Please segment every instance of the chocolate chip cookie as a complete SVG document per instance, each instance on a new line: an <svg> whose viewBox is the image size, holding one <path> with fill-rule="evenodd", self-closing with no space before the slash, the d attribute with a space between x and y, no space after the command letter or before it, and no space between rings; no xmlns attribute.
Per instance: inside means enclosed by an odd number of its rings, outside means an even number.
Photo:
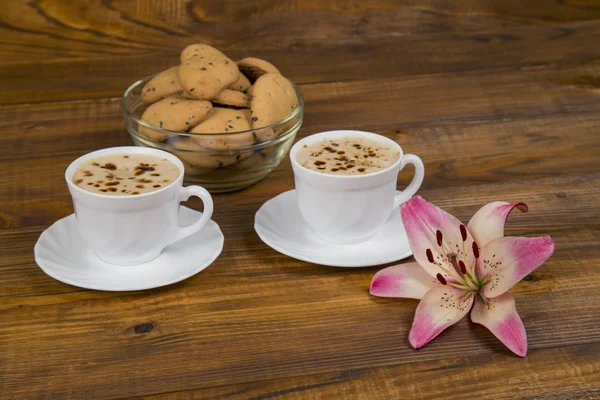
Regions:
<svg viewBox="0 0 600 400"><path fill-rule="evenodd" d="M210 100L227 87L238 80L240 73L235 63L225 56L207 54L201 58L197 58L183 62L179 69L178 74L180 84L182 88L188 95L197 99Z"/></svg>
<svg viewBox="0 0 600 400"><path fill-rule="evenodd" d="M252 57L248 57L236 62L238 67L241 72L248 78L251 83L253 83L261 76L268 73L280 74L279 70L273 65L267 61L257 58Z"/></svg>
<svg viewBox="0 0 600 400"><path fill-rule="evenodd" d="M243 92L227 89L223 89L216 97L212 99L212 103L216 105L221 105L235 107L246 108L250 108L250 97Z"/></svg>
<svg viewBox="0 0 600 400"><path fill-rule="evenodd" d="M268 73L260 77L253 86L251 104L252 119L251 119L253 128L265 127L281 120L291 113L298 105L298 99L295 91L289 80L279 74Z"/></svg>
<svg viewBox="0 0 600 400"><path fill-rule="evenodd" d="M192 129L190 133L197 133L190 138L197 144L206 149L221 151L231 151L250 146L254 143L255 139L253 133L235 133L251 130L252 128L250 120L250 110L246 109L237 110L233 109L214 107L208 114L203 121ZM227 131L230 134L222 134Z"/></svg>
<svg viewBox="0 0 600 400"><path fill-rule="evenodd" d="M173 94L149 106L143 114L141 119L146 122L157 127L174 131L185 131L201 122L212 108L212 104L208 101L196 100L189 100ZM153 141L160 142L164 141L170 134L145 127L140 124L139 129L140 133Z"/></svg>
<svg viewBox="0 0 600 400"><path fill-rule="evenodd" d="M238 80L229 86L228 89L235 90L243 92L245 92L250 88L251 84L247 77L242 73L240 73Z"/></svg>
<svg viewBox="0 0 600 400"><path fill-rule="evenodd" d="M143 87L141 97L143 101L149 103L154 102L172 94L182 91L179 81L178 74L179 66L174 66L160 73L147 82L145 86Z"/></svg>
<svg viewBox="0 0 600 400"><path fill-rule="evenodd" d="M193 44L187 47L181 52L180 59L181 63L191 59L201 59L209 55L225 57L225 54L213 47L205 44Z"/></svg>

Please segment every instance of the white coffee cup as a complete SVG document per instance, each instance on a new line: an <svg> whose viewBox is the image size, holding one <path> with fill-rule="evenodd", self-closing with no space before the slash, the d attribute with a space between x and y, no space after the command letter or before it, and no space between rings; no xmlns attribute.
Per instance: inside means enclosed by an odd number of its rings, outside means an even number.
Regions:
<svg viewBox="0 0 600 400"><path fill-rule="evenodd" d="M213 210L212 198L206 189L199 186L183 187L184 166L176 156L160 150L140 147L115 147L92 152L83 156L72 162L65 172L65 178L73 200L78 229L83 238L99 258L109 263L119 265L134 265L147 262L157 257L166 246L201 230L212 216ZM117 154L145 154L167 159L179 168L180 173L177 179L168 185L158 190L134 196L113 196L89 192L74 184L73 177L78 165L87 160L112 153ZM178 217L180 202L186 200L191 196L196 196L202 199L204 206L203 216L196 222L186 227L179 226Z"/></svg>
<svg viewBox="0 0 600 400"><path fill-rule="evenodd" d="M350 244L363 242L373 237L391 215L392 211L411 198L421 186L424 176L424 165L418 156L410 154L404 155L400 146L395 142L383 136L368 132L347 130L338 130L311 135L297 142L290 151L290 156L295 179L296 194L299 210L304 220L317 235L327 241L339 244ZM400 157L394 164L383 170L363 175L338 175L321 173L302 166L296 159L297 152L303 146L325 138L336 139L347 136L358 136L386 144L399 151ZM414 164L415 174L410 184L400 193L396 192L397 174L408 164Z"/></svg>

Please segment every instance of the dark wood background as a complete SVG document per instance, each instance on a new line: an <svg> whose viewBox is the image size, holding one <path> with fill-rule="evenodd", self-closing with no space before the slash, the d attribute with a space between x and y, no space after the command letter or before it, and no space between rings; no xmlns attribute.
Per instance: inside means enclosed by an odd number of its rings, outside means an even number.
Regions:
<svg viewBox="0 0 600 400"><path fill-rule="evenodd" d="M130 398L173 399L283 398L287 399L514 398L600 398L600 385L600 0L346 1L342 0L248 1L3 0L0 6L0 398L12 399L98 399ZM547 263L512 290L529 336L529 356L524 360L513 355L484 328L463 320L418 352L410 349L407 338L417 301L369 297L369 281L378 268L338 269L309 264L282 256L262 243L252 229L254 214L267 199L294 187L288 160L264 180L243 192L216 195L214 219L227 237L221 257L209 269L179 284L146 292L108 293L81 289L57 282L44 274L34 263L33 245L44 228L73 211L62 175L71 160L94 149L131 143L124 130L118 104L120 95L132 81L175 64L181 48L196 41L215 45L234 59L256 55L272 62L303 89L306 100L305 122L299 136L331 129L350 128L374 131L397 140L407 152L419 154L427 166L421 195L465 220L484 203L495 200L528 202L531 212L512 216L506 233L527 236L550 234L556 242L556 253ZM408 169L399 177L399 186L405 185L413 171Z"/></svg>

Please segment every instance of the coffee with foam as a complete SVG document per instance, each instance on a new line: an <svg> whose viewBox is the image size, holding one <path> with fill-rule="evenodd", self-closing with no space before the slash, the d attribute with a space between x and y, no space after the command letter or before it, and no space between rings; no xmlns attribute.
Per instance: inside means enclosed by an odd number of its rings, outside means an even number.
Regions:
<svg viewBox="0 0 600 400"><path fill-rule="evenodd" d="M296 153L296 161L305 168L326 174L341 175L361 175L374 173L385 169L397 162L400 157L399 150L384 142L358 135L350 135L334 138L323 138L304 145Z"/></svg>
<svg viewBox="0 0 600 400"><path fill-rule="evenodd" d="M87 160L78 165L73 177L73 182L79 187L87 191L104 195L119 196L127 196L143 194L159 190L173 182L178 178L181 172L177 166L167 159L147 154L134 153L130 154L116 153L101 156Z"/></svg>

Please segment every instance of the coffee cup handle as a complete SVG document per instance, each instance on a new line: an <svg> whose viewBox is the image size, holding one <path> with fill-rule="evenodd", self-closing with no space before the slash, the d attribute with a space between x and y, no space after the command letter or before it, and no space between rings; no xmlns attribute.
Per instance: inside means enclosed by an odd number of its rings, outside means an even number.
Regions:
<svg viewBox="0 0 600 400"><path fill-rule="evenodd" d="M422 161L418 156L411 154L407 154L402 157L400 171L408 164L413 164L415 168L415 173L413 178L409 185L401 192L396 194L395 198L394 209L398 208L402 204L407 201L417 192L421 185L423 181L424 177L424 165Z"/></svg>
<svg viewBox="0 0 600 400"><path fill-rule="evenodd" d="M171 243L176 242L201 230L210 219L213 213L213 203L212 198L208 191L202 187L197 186L180 187L179 201L186 201L192 196L198 197L203 201L204 209L201 218L193 224L186 226L180 226L179 231Z"/></svg>

